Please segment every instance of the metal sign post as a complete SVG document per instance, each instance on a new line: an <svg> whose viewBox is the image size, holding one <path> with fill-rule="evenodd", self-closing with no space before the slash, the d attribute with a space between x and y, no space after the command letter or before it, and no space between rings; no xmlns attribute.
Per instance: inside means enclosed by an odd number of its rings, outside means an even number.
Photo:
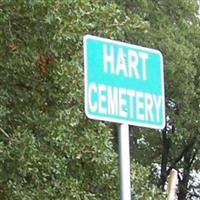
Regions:
<svg viewBox="0 0 200 200"><path fill-rule="evenodd" d="M120 164L120 182L121 196L121 200L131 200L131 190L130 171L130 160L129 135L129 125L127 124L120 124L118 129L119 143Z"/></svg>
<svg viewBox="0 0 200 200"><path fill-rule="evenodd" d="M85 113L91 119L107 121L116 123L120 123L119 130L119 141L121 190L121 200L131 200L130 167L129 131L129 125L158 129L163 129L165 126L165 104L164 81L163 57L160 51L153 49L139 46L122 42L85 34L83 43L84 45L84 63Z"/></svg>

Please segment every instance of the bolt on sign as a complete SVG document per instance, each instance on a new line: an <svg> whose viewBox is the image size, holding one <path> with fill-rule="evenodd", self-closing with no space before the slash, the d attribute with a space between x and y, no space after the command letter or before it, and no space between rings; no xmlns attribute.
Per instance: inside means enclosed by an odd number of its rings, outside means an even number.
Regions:
<svg viewBox="0 0 200 200"><path fill-rule="evenodd" d="M134 45L112 40L89 35L85 35L84 38L84 48L85 98L85 112L88 117L92 119L101 120L118 123L125 123L137 126L161 129L165 126L165 102L164 87L163 64L163 58L161 53L157 50Z"/></svg>

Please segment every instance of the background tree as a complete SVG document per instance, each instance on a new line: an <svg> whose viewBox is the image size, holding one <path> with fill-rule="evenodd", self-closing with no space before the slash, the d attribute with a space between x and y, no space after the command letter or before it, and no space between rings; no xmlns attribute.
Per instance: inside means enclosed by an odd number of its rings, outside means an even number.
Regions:
<svg viewBox="0 0 200 200"><path fill-rule="evenodd" d="M113 127L109 123L97 122L86 119L83 109L83 50L82 39L86 33L159 49L163 52L165 63L166 78L167 120L168 124L165 130L157 134L153 131L148 129L134 128L132 137L134 145L133 149L134 155L132 177L134 177L134 197L138 199L160 199L164 198L157 186L158 180L152 174L152 163L162 163L161 184L164 185L170 166L183 170L183 179L180 179L180 198L184 198L187 192L188 180L188 175L191 170L199 168L199 154L198 150L199 136L199 77L200 73L198 65L199 51L199 20L196 16L197 7L195 2L186 0L181 1L175 0L168 2L161 0L155 2L150 0L136 1L66 0L49 0L15 1L1 0L0 5L0 163L0 199L10 200L19 199L69 199L82 200L119 199L119 182L118 161L116 151L117 145Z"/></svg>
<svg viewBox="0 0 200 200"><path fill-rule="evenodd" d="M2 0L0 6L0 112L0 199L35 199L60 199L90 200L105 199L119 199L118 161L116 152L114 151L112 129L107 125L101 122L97 122L86 119L83 109L83 49L82 40L84 35L88 33L111 38L126 39L123 30L137 29L142 33L145 29L145 23L137 16L128 17L119 7L116 3L112 2L75 0L44 0L22 1L12 1Z"/></svg>
<svg viewBox="0 0 200 200"><path fill-rule="evenodd" d="M134 145L133 150L134 156L142 165L150 165L154 163L160 163L161 170L160 179L158 183L163 189L170 171L173 167L179 171L179 180L178 199L186 199L189 186L190 172L194 169L199 169L199 152L198 148L199 142L199 107L200 103L199 88L199 65L198 60L200 51L199 40L199 18L197 17L198 7L196 1L189 1L185 0L181 1L174 0L169 2L161 0L155 1L127 1L121 2L121 6L125 7L128 14L138 14L145 22L149 24L149 27L143 35L127 32L126 37L128 41L138 44L159 49L163 52L165 65L166 91L167 124L165 129L161 131L156 135L154 131L142 129L133 129L133 141Z"/></svg>

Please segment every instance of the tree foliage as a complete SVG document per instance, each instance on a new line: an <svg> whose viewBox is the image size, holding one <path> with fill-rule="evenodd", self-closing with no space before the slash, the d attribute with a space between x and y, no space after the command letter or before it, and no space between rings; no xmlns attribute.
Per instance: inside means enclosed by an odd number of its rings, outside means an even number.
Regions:
<svg viewBox="0 0 200 200"><path fill-rule="evenodd" d="M90 120L85 117L83 109L83 48L82 39L86 33L159 49L163 52L165 61L166 83L167 115L169 120L168 125L162 133L155 134L152 130L137 128L137 134L132 135L134 143L134 156L137 162L133 162L133 172L135 193L132 194L139 199L159 199L163 198L151 175L151 162L159 163L163 154L160 148L160 143L164 135L170 144L166 158L166 165L170 167L182 168L189 158L190 169L199 167L199 156L198 152L199 136L199 118L200 72L198 59L200 55L199 46L199 20L195 14L197 8L195 2L186 0L181 1L175 0L169 2L162 0L157 1L149 0L136 1L66 0L43 0L21 1L1 0L0 5L0 161L0 199L10 200L19 199L70 199L82 200L119 199L119 182L118 159L116 151L116 136L110 124ZM188 154L180 154L193 141L195 141ZM141 154L148 159L142 159Z"/></svg>
<svg viewBox="0 0 200 200"><path fill-rule="evenodd" d="M113 2L108 3L97 0L93 1L75 0L62 1L58 0L10 1L5 0L0 2L0 42L1 46L0 51L0 86L0 108L1 112L0 119L0 150L1 154L0 163L0 199L6 199L82 199L118 199L119 193L118 166L117 155L113 148L111 128L103 123L91 121L86 118L83 111L83 51L82 42L83 36L88 33L113 38L125 38L123 30L129 31L134 28L144 31L144 24L140 22L140 18L134 17L129 17Z"/></svg>
<svg viewBox="0 0 200 200"><path fill-rule="evenodd" d="M127 33L128 40L151 47L159 48L164 56L165 72L166 108L167 112L165 129L159 132L155 136L155 131L140 129L133 129L133 141L135 145L134 149L136 153L134 155L140 163L147 165L154 163L161 163L161 172L159 184L164 188L169 173L172 168L178 169L180 175L179 180L178 199L185 199L189 188L188 182L190 178L190 173L193 168L197 169L199 166L199 152L198 148L199 144L199 107L200 103L199 88L199 65L198 61L200 49L199 42L199 17L197 17L198 9L196 1L189 1L185 0L180 2L176 0L170 1L135 1L133 2L128 0L123 3L130 14L137 14L150 25L145 34L139 36ZM141 159L141 154L144 155L144 160Z"/></svg>

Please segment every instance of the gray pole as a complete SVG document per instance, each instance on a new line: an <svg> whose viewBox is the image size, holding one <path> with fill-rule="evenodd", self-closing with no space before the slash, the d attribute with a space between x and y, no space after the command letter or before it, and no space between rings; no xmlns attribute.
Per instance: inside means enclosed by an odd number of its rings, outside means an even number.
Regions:
<svg viewBox="0 0 200 200"><path fill-rule="evenodd" d="M130 157L129 138L129 125L127 124L120 124L119 127L118 132L119 140L119 144L120 162L120 184L121 196L121 200L131 200L131 193L130 174Z"/></svg>
<svg viewBox="0 0 200 200"><path fill-rule="evenodd" d="M176 194L176 185L178 181L177 178L177 171L174 169L173 168L170 172L170 173L167 189L167 194L168 192L167 200L175 200Z"/></svg>

